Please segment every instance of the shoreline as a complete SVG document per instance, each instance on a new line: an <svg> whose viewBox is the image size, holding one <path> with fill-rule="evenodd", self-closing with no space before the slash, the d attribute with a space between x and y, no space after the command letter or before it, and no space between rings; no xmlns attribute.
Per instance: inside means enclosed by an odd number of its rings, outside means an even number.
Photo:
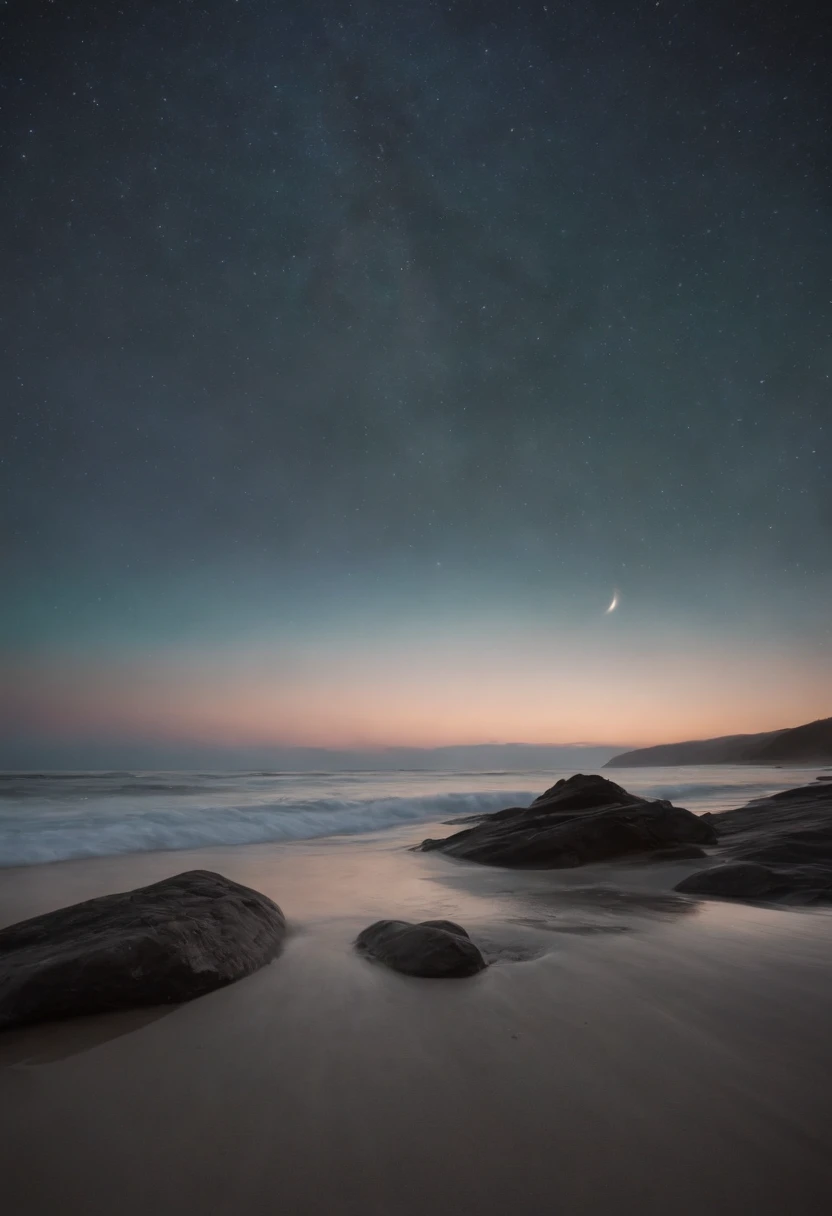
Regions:
<svg viewBox="0 0 832 1216"><path fill-rule="evenodd" d="M43 777L20 791L7 786L0 802L0 876L18 867L149 853L222 849L330 838L375 836L379 832L434 824L511 805L527 805L556 779L572 776L572 769L519 774L373 773L371 781L358 774L314 774L275 780L257 775L177 773L183 781L147 783L140 775L125 780L107 773L79 774L84 780L67 783L60 777ZM693 767L633 770L626 782L631 792L650 798L665 798L696 813L720 812L805 782L808 770L771 770L763 776L737 766L718 766L710 771ZM520 775L526 788L518 791Z"/></svg>
<svg viewBox="0 0 832 1216"><path fill-rule="evenodd" d="M423 836L454 831L449 824L420 823L360 836L79 859L5 870L0 888L2 923L199 866L217 870L274 898L287 914L289 933L282 955L254 975L187 1004L6 1031L0 1038L0 1163L14 1216L147 1216L274 1216L459 1216L549 1216L553 1210L583 1216L735 1215L737 1211L818 1216L828 1208L832 986L832 909L795 909L690 899L669 889L695 862L615 863L555 871L511 871L408 850ZM463 923L492 965L470 980L417 980L360 958L351 943L362 927L383 916L444 917Z"/></svg>

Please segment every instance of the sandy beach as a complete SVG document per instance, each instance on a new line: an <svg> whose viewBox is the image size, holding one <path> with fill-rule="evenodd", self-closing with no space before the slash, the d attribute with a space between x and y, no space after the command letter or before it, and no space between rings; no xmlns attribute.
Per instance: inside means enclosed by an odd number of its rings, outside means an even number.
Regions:
<svg viewBox="0 0 832 1216"><path fill-rule="evenodd" d="M832 1055L828 1031L832 1008L831 913L696 902L669 892L691 863L585 867L575 873L515 873L409 852L407 845L448 827L421 825L371 836L98 859L6 870L0 892L3 925L71 902L198 867L218 870L275 898L286 911L292 929L282 956L251 978L187 1005L8 1032L0 1040L2 1190L13 1216L209 1213L374 1216L468 1213L732 1213L820 1213L828 1210ZM463 922L493 965L466 981L424 981L396 975L355 955L351 941L372 918L445 916Z"/></svg>

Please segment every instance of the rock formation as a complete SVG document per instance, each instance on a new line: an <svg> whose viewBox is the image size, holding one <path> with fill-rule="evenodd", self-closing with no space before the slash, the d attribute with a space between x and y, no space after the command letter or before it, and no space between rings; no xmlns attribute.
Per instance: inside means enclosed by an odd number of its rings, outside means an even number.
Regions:
<svg viewBox="0 0 832 1216"><path fill-rule="evenodd" d="M810 785L782 792L765 799L756 800L743 807L708 816L717 834L721 854L729 863L691 874L675 888L682 893L753 899L776 899L793 903L832 902L832 783L817 782Z"/></svg>
<svg viewBox="0 0 832 1216"><path fill-rule="evenodd" d="M0 1027L190 1000L253 973L278 954L285 935L285 920L280 908L264 895L214 873L197 869L133 891L99 897L0 929Z"/></svg>
<svg viewBox="0 0 832 1216"><path fill-rule="evenodd" d="M715 843L716 836L710 822L664 800L649 801L632 794L601 776L576 775L558 782L526 808L510 808L467 820L475 825L443 839L426 839L419 847L424 851L437 850L462 859L503 866L533 868L564 868L636 854L649 854L672 847Z"/></svg>

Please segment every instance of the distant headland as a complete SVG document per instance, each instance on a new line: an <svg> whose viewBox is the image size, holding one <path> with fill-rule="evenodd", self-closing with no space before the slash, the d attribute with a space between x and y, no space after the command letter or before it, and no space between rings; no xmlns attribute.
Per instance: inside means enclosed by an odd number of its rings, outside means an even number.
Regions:
<svg viewBox="0 0 832 1216"><path fill-rule="evenodd" d="M795 727L755 734L733 735L708 739L665 744L628 751L615 756L605 763L603 767L637 767L702 764L807 765L832 764L832 717Z"/></svg>

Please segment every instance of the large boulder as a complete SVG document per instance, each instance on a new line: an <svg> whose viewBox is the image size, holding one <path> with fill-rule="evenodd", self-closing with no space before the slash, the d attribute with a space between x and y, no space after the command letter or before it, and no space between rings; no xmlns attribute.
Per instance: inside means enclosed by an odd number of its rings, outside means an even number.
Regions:
<svg viewBox="0 0 832 1216"><path fill-rule="evenodd" d="M717 837L710 823L664 800L648 801L629 792L600 776L578 774L558 782L526 808L511 808L474 818L474 826L445 838L425 840L420 847L423 851L437 850L462 859L503 866L531 868L564 868L631 855L649 855L672 846L713 844Z"/></svg>
<svg viewBox="0 0 832 1216"><path fill-rule="evenodd" d="M278 954L285 935L285 919L279 907L265 896L213 872L195 870L131 891L95 898L0 929L0 1028L53 1019L187 1001L253 973Z"/></svg>
<svg viewBox="0 0 832 1216"><path fill-rule="evenodd" d="M683 893L726 898L778 900L799 904L832 902L832 784L816 783L753 801L745 806L710 816L710 821L717 833L721 853L729 864L693 873L675 888Z"/></svg>
<svg viewBox="0 0 832 1216"><path fill-rule="evenodd" d="M816 783L780 792L766 798L755 800L742 807L717 814L711 818L721 843L733 857L775 864L832 863L832 784Z"/></svg>
<svg viewBox="0 0 832 1216"><path fill-rule="evenodd" d="M413 976L432 978L451 978L471 976L485 968L486 964L479 950L462 927L452 922L443 920L431 920L415 924L403 921L382 920L374 923L360 933L355 944L360 951L395 970Z"/></svg>

